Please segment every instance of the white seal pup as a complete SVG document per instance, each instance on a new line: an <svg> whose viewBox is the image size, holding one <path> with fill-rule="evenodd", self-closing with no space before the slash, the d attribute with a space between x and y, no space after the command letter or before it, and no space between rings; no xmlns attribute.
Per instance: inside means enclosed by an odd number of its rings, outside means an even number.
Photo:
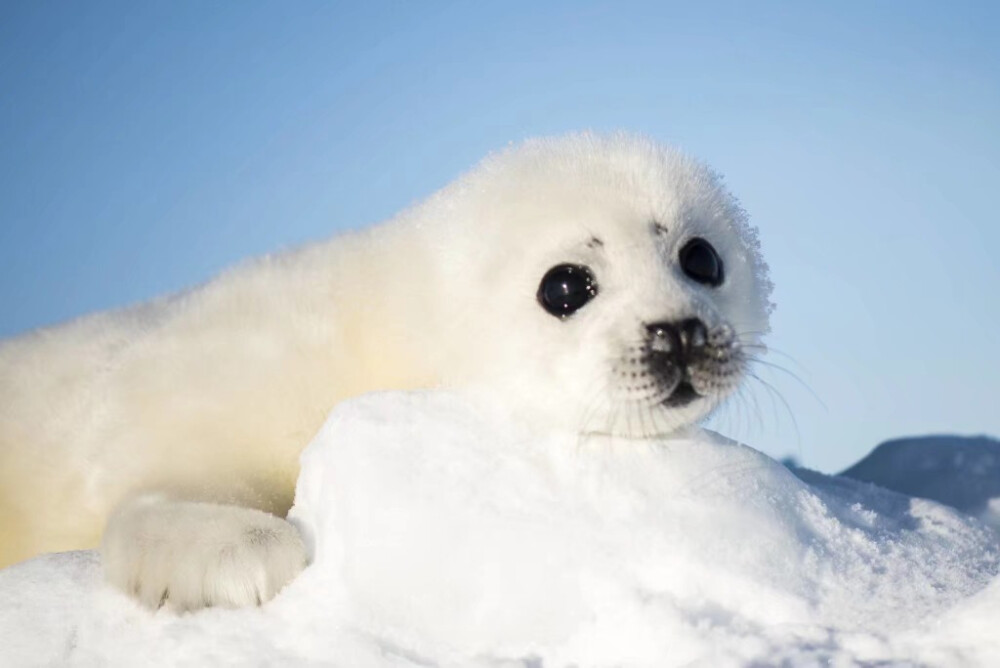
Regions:
<svg viewBox="0 0 1000 668"><path fill-rule="evenodd" d="M302 542L283 516L292 502L299 454L337 401L366 391L428 387L468 388L490 393L516 413L546 426L635 437L668 434L705 416L738 386L768 324L770 284L754 231L736 201L708 168L666 147L631 135L581 135L530 141L496 154L424 202L383 224L299 249L251 261L192 291L151 304L88 317L0 344L0 566L45 551L92 547L103 537L102 555L109 580L148 604L190 609L208 605L244 605L265 601L305 565Z"/></svg>

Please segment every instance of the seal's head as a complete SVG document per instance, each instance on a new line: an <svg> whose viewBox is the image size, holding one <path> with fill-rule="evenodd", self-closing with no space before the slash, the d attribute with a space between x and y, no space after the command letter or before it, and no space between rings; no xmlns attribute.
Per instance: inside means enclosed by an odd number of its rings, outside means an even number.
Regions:
<svg viewBox="0 0 1000 668"><path fill-rule="evenodd" d="M704 417L739 386L747 371L749 350L755 352L768 328L771 286L754 229L735 199L723 188L720 178L699 162L648 140L626 135L604 137L587 134L530 142L496 155L431 201L439 220L445 220L448 238L447 282L460 309L452 316L463 323L463 343L450 350L463 361L469 379L500 390L508 401L550 423L580 430L636 437L668 433Z"/></svg>

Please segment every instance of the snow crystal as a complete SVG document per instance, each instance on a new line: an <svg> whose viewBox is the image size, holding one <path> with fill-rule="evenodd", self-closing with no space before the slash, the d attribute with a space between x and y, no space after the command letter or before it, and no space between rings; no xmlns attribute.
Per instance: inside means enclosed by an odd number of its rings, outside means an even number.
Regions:
<svg viewBox="0 0 1000 668"><path fill-rule="evenodd" d="M306 451L291 518L302 531L314 557L311 566L273 601L258 610L210 610L178 616L166 610L150 613L100 583L98 559L90 552L47 555L0 572L0 665L149 665L518 666L598 666L745 665L749 663L883 661L996 663L1000 652L994 631L1000 620L997 534L975 519L926 499L912 498L865 483L786 468L752 449L704 431L661 442L530 432L494 410L450 394L424 392L371 395L340 405Z"/></svg>

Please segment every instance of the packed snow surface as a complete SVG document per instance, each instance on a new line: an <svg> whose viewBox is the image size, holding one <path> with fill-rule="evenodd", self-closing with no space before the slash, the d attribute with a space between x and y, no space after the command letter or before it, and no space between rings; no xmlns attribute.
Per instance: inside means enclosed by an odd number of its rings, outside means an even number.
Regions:
<svg viewBox="0 0 1000 668"><path fill-rule="evenodd" d="M533 432L465 397L427 392L372 395L340 405L305 453L292 516L313 552L313 564L274 600L260 609L212 610L178 616L166 610L150 613L101 583L99 559L92 551L47 555L0 572L0 665L248 665L585 667L909 662L939 665L1000 665L1000 587L997 533L977 520L933 501L905 496L867 483L804 471L795 474L759 452L704 431L671 440L641 441Z"/></svg>

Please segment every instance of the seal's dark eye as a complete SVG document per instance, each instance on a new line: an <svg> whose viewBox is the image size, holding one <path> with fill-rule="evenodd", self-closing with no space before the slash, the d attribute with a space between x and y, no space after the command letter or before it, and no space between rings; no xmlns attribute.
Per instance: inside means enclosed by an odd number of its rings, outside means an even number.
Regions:
<svg viewBox="0 0 1000 668"><path fill-rule="evenodd" d="M538 301L548 313L561 318L565 318L579 309L594 297L597 293L597 283L589 268L580 265L562 264L550 269L542 278L537 295Z"/></svg>
<svg viewBox="0 0 1000 668"><path fill-rule="evenodd" d="M715 249L706 241L700 238L693 238L684 245L679 254L680 265L687 276L698 282L715 287L721 285L724 279L723 264Z"/></svg>

